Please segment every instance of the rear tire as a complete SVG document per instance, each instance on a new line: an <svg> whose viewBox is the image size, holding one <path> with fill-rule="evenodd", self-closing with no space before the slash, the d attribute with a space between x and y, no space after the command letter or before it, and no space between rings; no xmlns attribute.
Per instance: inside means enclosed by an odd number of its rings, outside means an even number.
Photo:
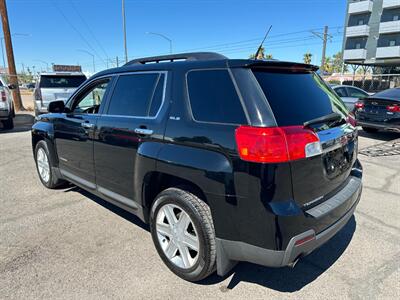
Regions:
<svg viewBox="0 0 400 300"><path fill-rule="evenodd" d="M378 130L379 129L368 127L362 127L363 130L368 133L376 133Z"/></svg>
<svg viewBox="0 0 400 300"><path fill-rule="evenodd" d="M13 129L14 127L14 123L13 118L11 115L7 120L3 121L2 121L4 129L9 130Z"/></svg>
<svg viewBox="0 0 400 300"><path fill-rule="evenodd" d="M210 209L206 203L194 195L178 188L168 188L162 192L157 196L151 209L150 222L150 227L153 240L158 253L163 261L171 271L183 279L194 282L204 279L215 271L216 255L216 246L214 228ZM180 224L186 224L182 228Z"/></svg>
<svg viewBox="0 0 400 300"><path fill-rule="evenodd" d="M65 180L59 179L57 175L55 174L54 167L52 163L51 155L48 148L46 141L42 140L37 143L35 150L35 158L36 166L40 181L41 181L44 186L50 189L53 189L67 183Z"/></svg>

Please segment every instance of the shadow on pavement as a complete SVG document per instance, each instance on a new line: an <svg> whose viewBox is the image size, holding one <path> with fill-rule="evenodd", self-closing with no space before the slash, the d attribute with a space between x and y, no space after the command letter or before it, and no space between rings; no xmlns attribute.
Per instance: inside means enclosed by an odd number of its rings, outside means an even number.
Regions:
<svg viewBox="0 0 400 300"><path fill-rule="evenodd" d="M394 132L383 131L379 131L374 133L368 133L362 130L359 130L359 136L367 138L376 139L374 140L388 141L400 138L400 133Z"/></svg>
<svg viewBox="0 0 400 300"><path fill-rule="evenodd" d="M30 131L32 127L34 121L34 117L32 114L28 113L17 113L14 119L14 129L10 130L5 130L1 121L0 123L0 134L12 133Z"/></svg>
<svg viewBox="0 0 400 300"><path fill-rule="evenodd" d="M150 231L149 225L142 222L138 217L133 214L126 211L110 203L91 193L76 186L71 184L69 188L68 188L63 192L75 192L79 193L93 201L102 206L108 210L130 222L135 225L143 229L143 230Z"/></svg>
<svg viewBox="0 0 400 300"><path fill-rule="evenodd" d="M232 276L231 280L227 286L221 288L222 291L227 291L234 288L241 282L249 282L282 292L296 292L315 280L333 265L344 252L351 241L356 228L356 222L353 215L348 223L329 241L320 248L301 260L293 269L288 267L282 268L270 268L243 262L238 264L232 271L223 277L219 276L215 273L211 276L195 284L206 285L213 285L221 282ZM112 212L144 230L149 231L149 226L141 221L138 217L74 185L70 185L64 192L76 192L81 194Z"/></svg>
<svg viewBox="0 0 400 300"><path fill-rule="evenodd" d="M221 282L232 275L229 285L220 289L227 291L236 287L241 282L250 282L275 290L282 292L296 292L315 280L333 265L346 249L352 238L356 228L356 223L354 215L341 231L336 234L333 238L320 248L301 260L293 269L288 267L282 268L269 268L248 263L240 263L228 274L223 278L215 274L198 283L204 285L215 284Z"/></svg>

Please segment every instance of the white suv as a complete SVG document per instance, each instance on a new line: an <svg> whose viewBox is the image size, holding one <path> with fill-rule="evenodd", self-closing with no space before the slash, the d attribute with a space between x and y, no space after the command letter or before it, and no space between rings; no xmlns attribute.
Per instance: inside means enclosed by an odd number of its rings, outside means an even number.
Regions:
<svg viewBox="0 0 400 300"><path fill-rule="evenodd" d="M0 120L3 124L3 128L6 129L12 129L14 128L14 124L13 119L15 117L15 113L14 108L12 95L9 88L13 88L12 85L8 86L7 85L3 79L4 78L0 78Z"/></svg>
<svg viewBox="0 0 400 300"><path fill-rule="evenodd" d="M35 99L34 105L35 107L35 114L36 116L40 114L47 113L47 106L51 101L60 100L66 101L79 86L86 80L86 76L80 72L53 72L49 73L41 73L38 81L37 81L34 93Z"/></svg>

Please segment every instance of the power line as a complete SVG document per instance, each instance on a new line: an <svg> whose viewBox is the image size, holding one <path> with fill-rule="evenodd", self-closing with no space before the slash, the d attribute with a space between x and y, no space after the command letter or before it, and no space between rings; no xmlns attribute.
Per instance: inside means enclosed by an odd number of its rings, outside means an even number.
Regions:
<svg viewBox="0 0 400 300"><path fill-rule="evenodd" d="M69 1L70 4L74 10L81 20L85 25L88 31L99 47L100 48L107 59L108 61L108 57L109 57L107 53L102 45L98 40L88 24L77 9L75 5L72 1ZM108 68L108 64L107 62L107 66Z"/></svg>
<svg viewBox="0 0 400 300"><path fill-rule="evenodd" d="M95 55L103 61L104 64L105 62L104 60L97 52L90 44L80 31L74 26L72 22L70 22L66 15L63 12L58 6L55 2L56 1L52 0L52 2L51 2L53 5L59 12L63 17L64 19L68 24L80 37L86 44L95 54Z"/></svg>

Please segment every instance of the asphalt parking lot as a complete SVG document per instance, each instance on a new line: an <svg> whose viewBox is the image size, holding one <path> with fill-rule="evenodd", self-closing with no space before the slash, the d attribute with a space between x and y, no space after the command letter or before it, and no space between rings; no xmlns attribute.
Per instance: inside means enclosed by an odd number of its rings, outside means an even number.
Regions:
<svg viewBox="0 0 400 300"><path fill-rule="evenodd" d="M365 171L363 196L354 216L341 232L325 245L298 263L295 268L272 269L245 263L240 264L223 279L215 275L197 284L183 281L170 272L163 264L152 243L148 228L135 217L73 186L66 189L48 190L42 186L37 176L31 151L29 116L19 117L16 128L12 132L0 131L0 299L61 298L93 299L108 298L140 299L144 298L161 299L223 298L256 299L263 298L346 299L400 299L400 155L377 157L360 156ZM360 148L400 137L400 134L384 133L369 135L360 131Z"/></svg>

